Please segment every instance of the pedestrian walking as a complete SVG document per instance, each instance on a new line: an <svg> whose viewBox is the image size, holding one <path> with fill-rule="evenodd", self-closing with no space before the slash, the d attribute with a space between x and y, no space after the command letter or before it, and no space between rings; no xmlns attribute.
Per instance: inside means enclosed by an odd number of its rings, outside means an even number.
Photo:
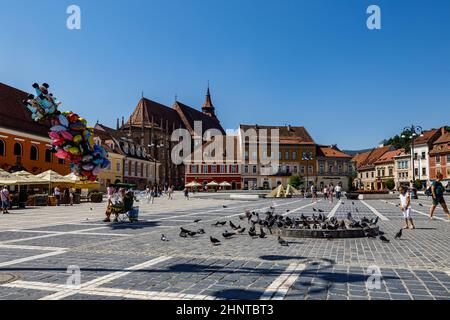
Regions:
<svg viewBox="0 0 450 320"><path fill-rule="evenodd" d="M59 187L57 185L54 189L54 196L56 200L56 205L59 206L60 206L61 198L61 192Z"/></svg>
<svg viewBox="0 0 450 320"><path fill-rule="evenodd" d="M415 228L411 214L412 209L411 202L411 194L406 188L402 186L400 189L400 210L402 211L405 221L405 225L402 229L413 229Z"/></svg>
<svg viewBox="0 0 450 320"><path fill-rule="evenodd" d="M317 202L317 189L313 183L311 187L312 202L315 202L313 203Z"/></svg>
<svg viewBox="0 0 450 320"><path fill-rule="evenodd" d="M4 215L5 214L9 214L9 210L8 212L9 206L9 191L6 185L0 191L1 208Z"/></svg>
<svg viewBox="0 0 450 320"><path fill-rule="evenodd" d="M335 191L336 197L339 201L341 200L342 192L342 188L340 184L339 184L335 187Z"/></svg>
<svg viewBox="0 0 450 320"><path fill-rule="evenodd" d="M324 200L328 200L328 187L325 185L323 189L323 194Z"/></svg>
<svg viewBox="0 0 450 320"><path fill-rule="evenodd" d="M186 200L189 200L189 192L188 188L185 188L183 191L184 195Z"/></svg>
<svg viewBox="0 0 450 320"><path fill-rule="evenodd" d="M436 207L440 204L447 215L449 219L450 218L450 214L446 203L444 197L444 191L445 189L441 181L442 181L443 177L442 173L438 172L436 175L436 180L432 182L431 186L432 206L430 209L429 216L432 221L433 217Z"/></svg>
<svg viewBox="0 0 450 320"><path fill-rule="evenodd" d="M70 206L73 206L74 202L74 193L76 191L72 188L70 188L69 191L69 200Z"/></svg>

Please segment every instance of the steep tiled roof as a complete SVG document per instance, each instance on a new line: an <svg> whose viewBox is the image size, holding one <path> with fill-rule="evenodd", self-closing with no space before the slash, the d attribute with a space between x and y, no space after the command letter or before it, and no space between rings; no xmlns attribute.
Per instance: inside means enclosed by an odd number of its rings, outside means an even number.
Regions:
<svg viewBox="0 0 450 320"><path fill-rule="evenodd" d="M216 118L209 117L209 116L199 111L180 102L176 101L173 107L173 109L177 111L185 126L193 134L194 126L194 121L202 121L202 127L203 133L210 129L217 129L223 133L221 134L226 134L220 123Z"/></svg>
<svg viewBox="0 0 450 320"><path fill-rule="evenodd" d="M249 125L241 124L240 129L245 131L251 129L255 129L257 132L259 129L263 129L267 130L267 136L270 137L270 131L273 129L278 129L279 131L280 144L293 144L291 145L308 144L312 145L316 143L314 141L306 129L302 126L269 126L253 125Z"/></svg>
<svg viewBox="0 0 450 320"><path fill-rule="evenodd" d="M415 140L414 138L414 143L415 145L419 145L424 144L431 143L438 137L440 133L440 129L434 129L427 131L423 132L423 136L418 136Z"/></svg>
<svg viewBox="0 0 450 320"><path fill-rule="evenodd" d="M369 170L374 168L375 164L375 162L381 158L386 152L393 150L393 146L381 146L383 147L375 148L369 152L365 153L364 153L362 157L356 161L358 170ZM354 159L359 156L357 154Z"/></svg>
<svg viewBox="0 0 450 320"><path fill-rule="evenodd" d="M337 147L333 146L318 146L317 151L317 157L321 157L340 158L352 158L350 155L346 154L338 149Z"/></svg>
<svg viewBox="0 0 450 320"><path fill-rule="evenodd" d="M168 128L171 132L173 128L177 129L183 127L183 123L176 110L164 105L146 98L142 98L139 102L131 116L131 122L133 127L141 128L143 122L145 128L151 128L153 119L155 127L161 127L161 122L164 129L166 128L168 121ZM127 129L130 125L130 120L129 118L122 129Z"/></svg>
<svg viewBox="0 0 450 320"><path fill-rule="evenodd" d="M394 162L394 157L395 157L401 154L403 152L400 150L392 150L394 151L389 151L387 152L378 159L375 163L378 164L386 163L390 162Z"/></svg>
<svg viewBox="0 0 450 320"><path fill-rule="evenodd" d="M13 130L22 131L27 130L25 132L46 138L48 138L49 124L42 124L34 121L31 117L31 112L23 105L22 101L28 97L28 93L9 86L0 82L0 126Z"/></svg>
<svg viewBox="0 0 450 320"><path fill-rule="evenodd" d="M434 142L432 150L430 153L430 155L442 154L446 154L450 153L450 132L446 131L443 127L441 131L442 134L439 139L438 139Z"/></svg>

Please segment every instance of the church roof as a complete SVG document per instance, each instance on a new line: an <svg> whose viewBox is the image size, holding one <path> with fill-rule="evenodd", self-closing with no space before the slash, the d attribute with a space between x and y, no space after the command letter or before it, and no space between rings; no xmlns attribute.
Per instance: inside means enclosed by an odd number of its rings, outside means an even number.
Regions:
<svg viewBox="0 0 450 320"><path fill-rule="evenodd" d="M217 129L225 135L225 132L220 123L216 118L213 118L189 106L178 101L174 103L173 109L177 111L185 126L191 133L193 133L194 127L194 121L201 121L202 125L202 133L210 129Z"/></svg>

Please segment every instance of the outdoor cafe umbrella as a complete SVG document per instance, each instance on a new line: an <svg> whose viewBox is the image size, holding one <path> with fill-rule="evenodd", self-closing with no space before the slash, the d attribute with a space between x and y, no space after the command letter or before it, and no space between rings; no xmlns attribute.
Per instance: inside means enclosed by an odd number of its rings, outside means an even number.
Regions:
<svg viewBox="0 0 450 320"><path fill-rule="evenodd" d="M74 188L79 189L99 189L100 187L100 183L96 181L95 182L89 181L81 181L81 180L78 176L73 173L71 173L63 177L65 178L71 181L72 181L73 185Z"/></svg>
<svg viewBox="0 0 450 320"><path fill-rule="evenodd" d="M38 185L47 184L47 182L40 178L26 171L22 170L22 171L15 172L10 175L14 178L17 179L17 185Z"/></svg>
<svg viewBox="0 0 450 320"><path fill-rule="evenodd" d="M202 185L194 181L192 182L191 182L185 185L185 187L190 188L194 188L199 187Z"/></svg>
<svg viewBox="0 0 450 320"><path fill-rule="evenodd" d="M213 181L210 182L206 184L208 185L206 186L211 187L218 187L219 185L217 182Z"/></svg>
<svg viewBox="0 0 450 320"><path fill-rule="evenodd" d="M221 183L220 182L219 186L224 187L231 187L232 186L229 182L225 181Z"/></svg>
<svg viewBox="0 0 450 320"><path fill-rule="evenodd" d="M11 174L4 170L0 169L0 185L13 185L17 183L17 178L12 176Z"/></svg>

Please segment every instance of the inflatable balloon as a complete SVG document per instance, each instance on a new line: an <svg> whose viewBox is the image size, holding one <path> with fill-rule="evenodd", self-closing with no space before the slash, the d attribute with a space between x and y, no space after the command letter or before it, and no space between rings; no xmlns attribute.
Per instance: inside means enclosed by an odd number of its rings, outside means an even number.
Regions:
<svg viewBox="0 0 450 320"><path fill-rule="evenodd" d="M45 83L41 85L35 83L31 86L35 89L36 96L30 94L23 102L26 107L30 110L33 121L49 121L51 125L49 136L52 141L52 146L51 151L58 158L63 159L69 162L71 171L83 180L96 181L98 175L111 164L107 157L106 150L94 143L94 129L87 126L87 120L72 111L66 112L59 112L58 107L62 104L48 91L49 85Z"/></svg>

